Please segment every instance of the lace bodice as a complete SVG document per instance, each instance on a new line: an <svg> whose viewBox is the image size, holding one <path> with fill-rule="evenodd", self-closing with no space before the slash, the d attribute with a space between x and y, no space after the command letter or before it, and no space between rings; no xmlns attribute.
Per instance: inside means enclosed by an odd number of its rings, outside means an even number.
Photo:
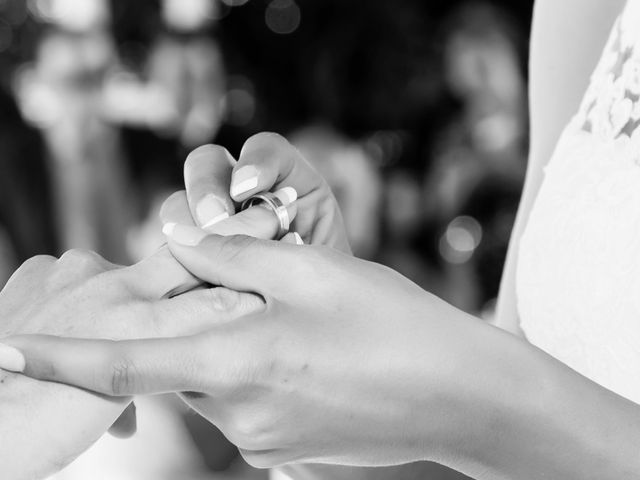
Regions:
<svg viewBox="0 0 640 480"><path fill-rule="evenodd" d="M516 284L521 325L529 340L578 371L610 389L640 404L640 37L640 0L630 0L614 27L578 112L567 126L545 171L545 177L520 244Z"/></svg>

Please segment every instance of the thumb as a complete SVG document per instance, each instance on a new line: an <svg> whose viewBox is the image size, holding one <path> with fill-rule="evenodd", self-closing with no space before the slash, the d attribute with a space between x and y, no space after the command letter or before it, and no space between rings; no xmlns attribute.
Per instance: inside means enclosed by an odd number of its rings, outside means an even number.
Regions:
<svg viewBox="0 0 640 480"><path fill-rule="evenodd" d="M204 281L217 286L222 286L236 290L253 292L263 295L272 295L276 290L287 286L290 269L295 262L296 247L282 242L268 241L242 235L226 236L212 235L196 227L174 224L166 224L164 231L168 238L168 245L175 258L194 275Z"/></svg>

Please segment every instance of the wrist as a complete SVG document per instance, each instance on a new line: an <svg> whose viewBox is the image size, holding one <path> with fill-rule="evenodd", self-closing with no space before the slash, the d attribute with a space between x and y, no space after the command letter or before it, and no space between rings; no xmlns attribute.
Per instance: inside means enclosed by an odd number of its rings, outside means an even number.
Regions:
<svg viewBox="0 0 640 480"><path fill-rule="evenodd" d="M409 461L433 461L459 469L477 460L474 450L493 417L488 414L497 407L491 403L495 390L488 382L499 383L502 379L489 375L497 362L491 358L491 348L486 348L487 344L494 343L494 328L485 323L455 308L434 296L426 294L426 304L421 305L421 317L410 334L409 346L404 349L404 367L416 384L411 388L398 389L411 424L403 425ZM480 408L488 412L481 415Z"/></svg>
<svg viewBox="0 0 640 480"><path fill-rule="evenodd" d="M458 381L450 388L452 421L444 429L446 442L441 461L475 478L506 479L538 476L547 478L580 479L592 478L605 479L632 478L640 471L640 407L602 388L523 340L483 323L474 323L476 341L465 345L466 352L460 358Z"/></svg>

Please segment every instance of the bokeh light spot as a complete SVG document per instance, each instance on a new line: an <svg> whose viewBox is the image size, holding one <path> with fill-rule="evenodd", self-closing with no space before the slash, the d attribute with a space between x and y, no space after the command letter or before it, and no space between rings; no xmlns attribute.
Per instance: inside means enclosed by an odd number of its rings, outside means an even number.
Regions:
<svg viewBox="0 0 640 480"><path fill-rule="evenodd" d="M265 13L265 22L269 29L275 33L280 34L291 34L297 30L301 21L301 11L297 4L292 0L272 0L268 6Z"/></svg>
<svg viewBox="0 0 640 480"><path fill-rule="evenodd" d="M459 264L465 263L470 260L474 252L480 243L482 238L482 228L478 221L472 217L466 216L459 216L450 222L445 233L440 240L439 249L442 256L448 263Z"/></svg>
<svg viewBox="0 0 640 480"><path fill-rule="evenodd" d="M227 123L236 126L246 126L254 119L256 110L256 101L253 84L247 77L240 75L230 77L229 82L229 87L224 100L226 107Z"/></svg>
<svg viewBox="0 0 640 480"><path fill-rule="evenodd" d="M36 19L46 22L58 24L64 28L73 31L86 31L106 23L110 18L110 12L108 4L105 0L84 0L80 1L72 0L29 0L29 9Z"/></svg>

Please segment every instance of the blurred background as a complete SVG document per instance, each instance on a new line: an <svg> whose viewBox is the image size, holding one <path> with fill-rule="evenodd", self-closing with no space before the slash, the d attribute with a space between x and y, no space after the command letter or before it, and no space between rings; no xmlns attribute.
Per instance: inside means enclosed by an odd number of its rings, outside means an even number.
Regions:
<svg viewBox="0 0 640 480"><path fill-rule="evenodd" d="M182 165L189 150L209 141L222 144L236 156L247 136L266 129L286 135L329 181L342 207L355 255L387 264L458 307L491 320L502 267L524 177L527 151L526 58L533 0L403 0L136 0L0 0L0 286L23 260L38 253L58 254L70 248L91 248L114 262L130 263L149 255L163 242L157 212L166 195L182 187ZM208 425L168 396L138 401L140 433L132 440L104 439L55 479L141 480L266 478L266 473L250 469L214 426ZM462 477L435 466L416 469L406 476L382 474L375 478L420 478L438 480Z"/></svg>

